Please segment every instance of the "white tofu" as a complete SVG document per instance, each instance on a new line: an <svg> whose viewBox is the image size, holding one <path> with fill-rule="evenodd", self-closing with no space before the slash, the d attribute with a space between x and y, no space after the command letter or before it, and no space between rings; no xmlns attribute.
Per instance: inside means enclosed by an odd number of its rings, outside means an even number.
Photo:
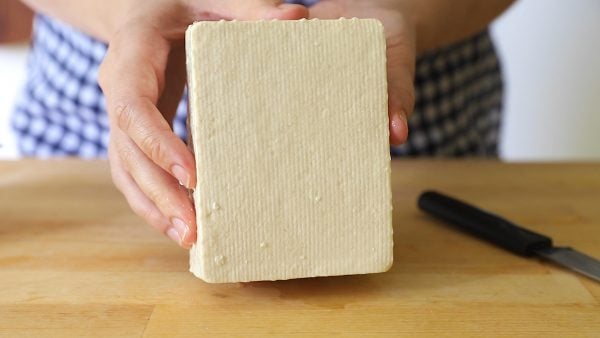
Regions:
<svg viewBox="0 0 600 338"><path fill-rule="evenodd" d="M376 20L341 19L337 20L267 21L251 22L199 22L189 27L186 37L191 131L197 166L198 183L194 193L198 227L197 242L190 251L191 271L198 277L210 283L239 282L384 272L392 266L393 254L385 38L382 25Z"/></svg>

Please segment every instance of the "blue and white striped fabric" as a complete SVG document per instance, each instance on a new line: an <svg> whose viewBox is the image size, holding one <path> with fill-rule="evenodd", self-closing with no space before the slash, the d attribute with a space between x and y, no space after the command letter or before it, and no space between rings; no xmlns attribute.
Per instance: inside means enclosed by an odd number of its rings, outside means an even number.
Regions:
<svg viewBox="0 0 600 338"><path fill-rule="evenodd" d="M43 157L62 156L79 156L84 158L105 157L109 138L109 129L104 98L97 82L98 69L107 49L106 45L69 26L49 17L38 15L35 19L32 49L28 63L28 71L26 84L14 110L12 118L12 127L15 132L19 149L23 156ZM502 96L502 83L498 60L489 34L485 31L463 42L422 55L418 58L416 78L416 109L409 122L411 133L409 140L404 146L391 148L392 155L479 156L496 156ZM186 140L186 97L179 105L173 127L177 135ZM317 1L304 1L308 5Z"/></svg>

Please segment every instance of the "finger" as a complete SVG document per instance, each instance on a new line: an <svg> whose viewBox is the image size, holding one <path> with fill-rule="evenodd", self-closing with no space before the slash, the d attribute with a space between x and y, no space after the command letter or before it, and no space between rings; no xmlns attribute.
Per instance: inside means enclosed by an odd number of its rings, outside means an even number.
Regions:
<svg viewBox="0 0 600 338"><path fill-rule="evenodd" d="M274 8L270 7L264 7L261 17L263 19L296 20L304 18L308 18L309 13L307 8L301 5L295 4L281 4Z"/></svg>
<svg viewBox="0 0 600 338"><path fill-rule="evenodd" d="M191 243L195 242L195 231L190 231L188 236L183 236L185 229L176 226L171 223L168 218L164 216L151 200L143 193L132 178L123 167L115 151L109 150L109 159L111 163L111 173L114 184L125 197L129 205L135 213L156 229L167 236L180 245L185 248L189 248Z"/></svg>
<svg viewBox="0 0 600 338"><path fill-rule="evenodd" d="M127 134L145 155L187 187L191 188L195 186L195 166L193 157L184 143L172 131L169 124L158 109L157 104L165 86L165 71L170 50L169 42L160 37L159 33L145 28L133 27L121 33L117 33L110 46L107 56L102 65L99 76L99 81L107 100L107 106L112 126L116 126Z"/></svg>
<svg viewBox="0 0 600 338"><path fill-rule="evenodd" d="M184 247L189 247L195 241L196 235L195 215L192 204L185 189L179 185L173 177L152 162L120 131L115 131L114 147L116 152L113 162L120 163L130 175L132 182L124 186L129 187L125 192L133 209L139 211L153 222L155 218L155 211L149 214L145 213L151 209L150 204L162 215L161 222L167 221L169 225L165 230L166 234L173 238ZM177 236L172 232L176 232Z"/></svg>
<svg viewBox="0 0 600 338"><path fill-rule="evenodd" d="M123 167L118 156L110 145L108 155L111 166L111 174L113 182L117 188L125 197L132 210L160 232L165 233L171 226L169 221L156 207L152 201L147 198L139 188L135 182Z"/></svg>
<svg viewBox="0 0 600 338"><path fill-rule="evenodd" d="M296 4L285 4L278 0L245 0L233 1L212 0L204 2L205 10L213 11L219 16L227 19L250 20L269 19L294 20L308 17L308 9L304 6Z"/></svg>
<svg viewBox="0 0 600 338"><path fill-rule="evenodd" d="M408 128L407 117L403 111L397 114L391 111L391 104L390 109L388 113L389 117L390 143L390 144L395 145L401 145L407 141L409 132Z"/></svg>
<svg viewBox="0 0 600 338"><path fill-rule="evenodd" d="M393 35L388 37L387 42L388 95L388 111L390 123L390 143L396 145L402 144L407 140L409 131L407 122L414 108L414 82L415 56L415 49L410 40L401 35Z"/></svg>
<svg viewBox="0 0 600 338"><path fill-rule="evenodd" d="M344 14L338 2L334 1L322 0L317 3L309 8L309 18L324 19L337 19L344 16Z"/></svg>
<svg viewBox="0 0 600 338"><path fill-rule="evenodd" d="M413 82L416 50L410 32L403 30L402 25L403 19L390 14L385 11L375 11L369 7L342 7L338 1L323 0L310 8L309 18L330 19L336 19L342 17L373 17L380 18L386 28L387 44L388 103L388 107L390 138L390 144L397 145L407 142L408 134L408 119L412 113L414 106L414 86Z"/></svg>
<svg viewBox="0 0 600 338"><path fill-rule="evenodd" d="M144 193L133 179L123 167L116 152L109 149L109 158L111 162L111 174L116 187L122 192L133 211L148 223L162 233L166 235L181 246L185 248L190 248L191 244L195 242L196 235L195 228L187 229L178 224L173 224L156 206Z"/></svg>
<svg viewBox="0 0 600 338"><path fill-rule="evenodd" d="M156 106L169 124L171 130L172 128L172 124L182 97L186 81L187 73L186 75L185 49L183 44L173 47L172 47L165 71L165 83L163 92L158 101Z"/></svg>
<svg viewBox="0 0 600 338"><path fill-rule="evenodd" d="M189 249L195 240L191 239L192 235L183 236L187 231L183 228L174 226L170 222L150 200L144 195L130 175L123 171L113 173L113 180L125 197L132 210L146 222L184 248Z"/></svg>

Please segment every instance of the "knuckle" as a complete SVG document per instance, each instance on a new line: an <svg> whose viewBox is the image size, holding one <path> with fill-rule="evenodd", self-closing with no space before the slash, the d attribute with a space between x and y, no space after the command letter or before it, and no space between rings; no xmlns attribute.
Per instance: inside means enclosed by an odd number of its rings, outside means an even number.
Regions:
<svg viewBox="0 0 600 338"><path fill-rule="evenodd" d="M144 135L140 142L140 146L143 151L154 161L158 163L164 158L165 152L165 145L154 135L156 134L148 133Z"/></svg>
<svg viewBox="0 0 600 338"><path fill-rule="evenodd" d="M136 157L133 149L122 142L116 142L115 146L118 154L118 158L122 163L126 170L130 170L131 166L135 161L135 157Z"/></svg>
<svg viewBox="0 0 600 338"><path fill-rule="evenodd" d="M176 209L181 207L175 203L176 199L168 187L164 187L157 184L153 184L147 188L145 192L147 197L152 201L157 208L167 215L172 213L176 213Z"/></svg>
<svg viewBox="0 0 600 338"><path fill-rule="evenodd" d="M152 201L159 207L165 205L164 203L169 199L165 198L166 195L165 192L157 185L155 184L151 184L153 185L148 186L145 192L146 196Z"/></svg>
<svg viewBox="0 0 600 338"><path fill-rule="evenodd" d="M132 104L128 102L121 101L116 104L112 110L114 118L118 127L124 131L128 131L135 124L136 118L135 110Z"/></svg>
<svg viewBox="0 0 600 338"><path fill-rule="evenodd" d="M144 220L149 224L154 227L160 230L160 229L164 227L163 223L163 216L154 208L147 206L142 203L138 203L131 201L129 204L133 212Z"/></svg>
<svg viewBox="0 0 600 338"><path fill-rule="evenodd" d="M163 216L153 205L144 202L137 199L132 191L133 187L127 185L118 174L113 171L113 180L118 188L125 197L129 206L134 213L152 226L160 231L167 226Z"/></svg>
<svg viewBox="0 0 600 338"><path fill-rule="evenodd" d="M137 202L130 199L126 199L129 204L129 206L134 213L147 221L150 221L152 215L152 211L151 209L146 207L141 203L137 203Z"/></svg>
<svg viewBox="0 0 600 338"><path fill-rule="evenodd" d="M118 173L114 170L111 170L111 176L113 183L120 193L124 194L124 185L122 177L119 175L122 175Z"/></svg>
<svg viewBox="0 0 600 338"><path fill-rule="evenodd" d="M111 155L109 156L110 170L111 178L116 188L123 194L125 194L126 182L126 172L119 162L118 158ZM113 152L109 147L109 153Z"/></svg>
<svg viewBox="0 0 600 338"><path fill-rule="evenodd" d="M160 230L166 226L163 215L153 206L146 203L141 202L137 201L132 198L127 197L127 201L132 211L138 216L144 220L149 224L154 227Z"/></svg>

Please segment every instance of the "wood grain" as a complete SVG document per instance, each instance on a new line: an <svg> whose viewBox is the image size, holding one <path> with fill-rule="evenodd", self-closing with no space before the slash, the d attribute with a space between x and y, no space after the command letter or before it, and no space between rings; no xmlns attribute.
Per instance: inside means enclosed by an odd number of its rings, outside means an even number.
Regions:
<svg viewBox="0 0 600 338"><path fill-rule="evenodd" d="M600 164L508 164L486 161L398 161L393 164L395 263L391 271L383 274L241 284L211 285L196 279L188 271L187 252L178 248L134 216L111 183L107 163L99 161L0 162L0 336L12 337L97 336L151 337L204 336L228 337L297 336L432 336L499 336L600 337L600 284L538 260L518 257L457 232L418 211L415 204L418 194L425 189L435 189L453 194L552 237L558 245L570 245L598 258L600 253Z"/></svg>

